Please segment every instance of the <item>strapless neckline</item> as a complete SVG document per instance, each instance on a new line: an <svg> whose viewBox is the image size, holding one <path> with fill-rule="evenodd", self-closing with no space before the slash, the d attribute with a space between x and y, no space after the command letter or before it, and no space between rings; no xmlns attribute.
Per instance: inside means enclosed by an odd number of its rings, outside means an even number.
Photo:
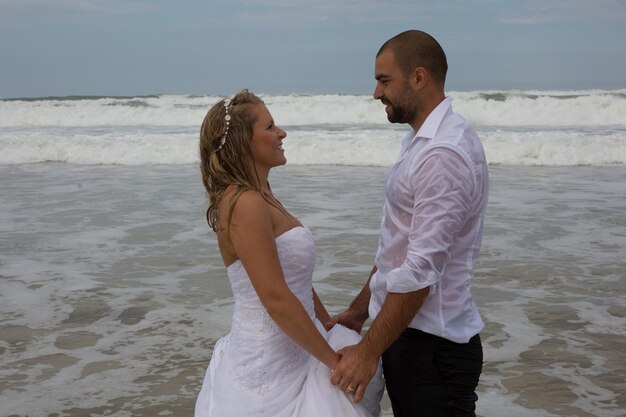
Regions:
<svg viewBox="0 0 626 417"><path fill-rule="evenodd" d="M277 243L279 242L291 234L292 232L297 231L305 231L309 233L310 233L310 231L308 227L303 225L299 225L287 230L274 238ZM242 265L240 259L238 259L225 268L229 271L233 269Z"/></svg>

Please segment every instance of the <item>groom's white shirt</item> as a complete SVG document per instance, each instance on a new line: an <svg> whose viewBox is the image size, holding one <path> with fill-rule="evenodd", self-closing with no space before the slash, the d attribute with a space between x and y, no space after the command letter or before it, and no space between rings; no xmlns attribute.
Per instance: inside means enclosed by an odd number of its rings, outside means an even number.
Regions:
<svg viewBox="0 0 626 417"><path fill-rule="evenodd" d="M471 337L481 331L484 326L470 292L474 266L481 246L483 223L487 205L489 178L484 152L477 134L463 117L453 112L450 98L446 98L429 115L418 132L412 131L404 137L399 158L389 173L386 184L379 245L375 261L378 270L370 281L371 297L369 308L370 317L375 318L381 308L387 293L404 293L430 287L430 292L423 305L409 326L459 343L467 343Z"/></svg>

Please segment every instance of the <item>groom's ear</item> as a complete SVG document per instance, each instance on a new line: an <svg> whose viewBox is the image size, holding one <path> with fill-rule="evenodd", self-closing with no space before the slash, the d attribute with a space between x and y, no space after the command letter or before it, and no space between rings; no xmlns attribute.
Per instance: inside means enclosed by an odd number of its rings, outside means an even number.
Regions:
<svg viewBox="0 0 626 417"><path fill-rule="evenodd" d="M429 74L427 70L423 67L416 67L413 71L409 76L409 84L414 91L419 91L424 89L432 79Z"/></svg>

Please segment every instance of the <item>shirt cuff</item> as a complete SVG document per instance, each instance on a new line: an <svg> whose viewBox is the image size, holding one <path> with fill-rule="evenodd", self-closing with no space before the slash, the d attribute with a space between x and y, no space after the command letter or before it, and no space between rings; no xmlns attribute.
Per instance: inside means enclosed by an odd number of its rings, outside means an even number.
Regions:
<svg viewBox="0 0 626 417"><path fill-rule="evenodd" d="M421 273L417 274L402 267L400 267L390 271L387 275L387 282L386 287L388 293L404 293L413 292L431 286L437 282L437 275L435 271L431 270L422 271Z"/></svg>

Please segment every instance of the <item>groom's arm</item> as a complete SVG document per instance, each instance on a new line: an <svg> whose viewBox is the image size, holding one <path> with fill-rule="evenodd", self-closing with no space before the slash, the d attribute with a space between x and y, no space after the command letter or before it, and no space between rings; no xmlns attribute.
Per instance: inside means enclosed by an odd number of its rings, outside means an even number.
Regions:
<svg viewBox="0 0 626 417"><path fill-rule="evenodd" d="M331 318L324 305L314 289L312 289L313 300L315 313L316 317L321 323L325 323L331 320Z"/></svg>
<svg viewBox="0 0 626 417"><path fill-rule="evenodd" d="M377 270L377 266L374 266L365 285L360 292L350 304L348 309L332 318L328 321L324 322L327 330L331 328L336 324L341 324L360 333L362 329L364 322L368 319L369 315L368 309L371 295L369 285L372 277Z"/></svg>
<svg viewBox="0 0 626 417"><path fill-rule="evenodd" d="M405 293L389 293L386 298L381 310L360 343L366 351L370 352L374 357L380 357L385 351L400 335L407 327L420 309L429 293L430 286L416 291Z"/></svg>

